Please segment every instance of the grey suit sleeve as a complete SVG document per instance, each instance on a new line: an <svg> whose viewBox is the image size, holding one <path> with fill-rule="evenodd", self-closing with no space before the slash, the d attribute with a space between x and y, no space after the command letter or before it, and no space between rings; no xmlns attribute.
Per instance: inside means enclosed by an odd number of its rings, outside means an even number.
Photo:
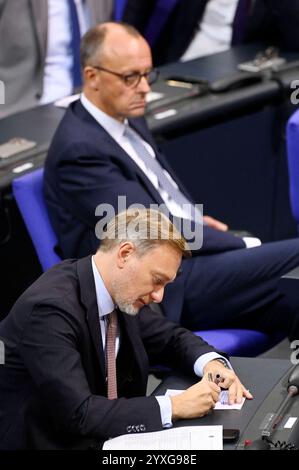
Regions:
<svg viewBox="0 0 299 470"><path fill-rule="evenodd" d="M2 15L5 4L7 1L8 0L0 0L0 20L1 20Z"/></svg>

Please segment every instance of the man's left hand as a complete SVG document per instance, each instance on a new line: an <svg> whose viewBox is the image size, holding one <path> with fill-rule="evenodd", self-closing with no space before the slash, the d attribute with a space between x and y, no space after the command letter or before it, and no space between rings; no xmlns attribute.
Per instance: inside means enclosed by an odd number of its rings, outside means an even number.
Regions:
<svg viewBox="0 0 299 470"><path fill-rule="evenodd" d="M253 399L252 395L243 385L233 370L227 368L217 360L212 360L205 365L204 369L204 373L203 380L209 380L209 374L211 374L214 382L216 380L216 376L219 375L220 377L220 382L217 384L223 389L228 389L229 395L229 404L240 403L242 402L242 398L243 396L249 399Z"/></svg>
<svg viewBox="0 0 299 470"><path fill-rule="evenodd" d="M228 225L210 216L203 216L204 223L208 226L217 230L223 231L227 231L228 229Z"/></svg>

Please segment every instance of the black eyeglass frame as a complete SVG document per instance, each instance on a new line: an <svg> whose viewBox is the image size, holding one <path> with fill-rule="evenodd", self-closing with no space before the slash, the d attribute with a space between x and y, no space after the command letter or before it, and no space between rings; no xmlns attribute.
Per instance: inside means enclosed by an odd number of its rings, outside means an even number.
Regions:
<svg viewBox="0 0 299 470"><path fill-rule="evenodd" d="M151 85L157 81L159 74L159 69L155 68L154 68L149 71L144 73L134 72L126 74L122 74L103 67L102 66L92 65L92 67L100 71L103 71L109 73L118 77L124 82L126 86L134 88L138 86L142 78L146 79L149 85ZM136 77L135 78L134 82L130 83L129 80L134 78L132 77ZM152 79L150 78L152 73L153 75Z"/></svg>

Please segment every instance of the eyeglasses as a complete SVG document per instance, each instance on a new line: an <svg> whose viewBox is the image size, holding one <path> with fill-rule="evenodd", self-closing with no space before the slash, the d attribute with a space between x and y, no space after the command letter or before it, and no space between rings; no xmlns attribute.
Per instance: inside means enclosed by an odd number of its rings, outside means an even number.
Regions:
<svg viewBox="0 0 299 470"><path fill-rule="evenodd" d="M137 87L143 77L144 78L146 79L149 85L152 85L158 78L159 74L159 70L155 68L154 68L149 71L144 73L134 72L127 74L121 74L110 70L100 66L95 66L95 65L91 67L98 69L96 70L98 70L106 72L114 75L119 77L125 84L126 86L131 87Z"/></svg>

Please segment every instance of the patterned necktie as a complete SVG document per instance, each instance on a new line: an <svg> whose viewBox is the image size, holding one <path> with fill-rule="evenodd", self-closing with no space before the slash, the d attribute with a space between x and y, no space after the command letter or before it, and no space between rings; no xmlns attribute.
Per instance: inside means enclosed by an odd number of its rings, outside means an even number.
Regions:
<svg viewBox="0 0 299 470"><path fill-rule="evenodd" d="M195 206L191 201L187 199L179 189L175 187L166 175L162 166L157 159L158 158L153 158L142 142L128 126L126 126L125 134L128 138L132 146L135 150L139 158L144 162L145 166L153 172L157 178L159 187L167 193L169 197L179 205L190 211L192 220L195 220L195 215L198 210ZM199 212L197 216L201 218L201 214Z"/></svg>
<svg viewBox="0 0 299 470"><path fill-rule="evenodd" d="M233 29L231 45L238 45L242 43L245 34L247 23L248 18L250 11L251 4L251 0L239 0L237 7L236 12L233 23Z"/></svg>
<svg viewBox="0 0 299 470"><path fill-rule="evenodd" d="M76 5L74 0L68 0L69 10L70 14L71 28L71 47L73 59L72 73L73 83L74 88L80 87L82 83L81 75L80 60L80 29L77 11Z"/></svg>
<svg viewBox="0 0 299 470"><path fill-rule="evenodd" d="M117 389L116 366L116 355L115 350L117 331L117 314L116 309L108 315L107 323L106 348L106 360L107 382L107 393L108 399L117 399Z"/></svg>

